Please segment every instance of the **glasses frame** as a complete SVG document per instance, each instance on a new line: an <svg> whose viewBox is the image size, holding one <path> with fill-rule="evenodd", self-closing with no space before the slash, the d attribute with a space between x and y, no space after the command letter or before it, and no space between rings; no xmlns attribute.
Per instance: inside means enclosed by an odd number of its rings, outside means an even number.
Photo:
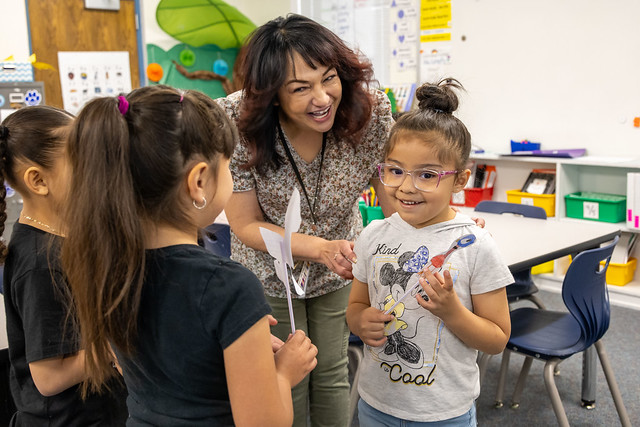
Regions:
<svg viewBox="0 0 640 427"><path fill-rule="evenodd" d="M432 192L436 190L439 186L441 179L449 175L456 174L460 171L456 170L444 171L439 171L432 169L426 168L422 168L416 169L409 171L395 164L391 163L381 163L376 166L378 171L378 175L381 183L386 186L392 188L397 188L401 186L406 178L407 175L411 176L411 181L413 185L418 191L425 192ZM433 174L438 176L438 180L434 189L430 190L424 190L419 188L416 184L416 172L423 172L425 171L432 172ZM387 166L392 166L403 171L403 178L399 185L390 185L385 183L382 178L383 174L383 168Z"/></svg>

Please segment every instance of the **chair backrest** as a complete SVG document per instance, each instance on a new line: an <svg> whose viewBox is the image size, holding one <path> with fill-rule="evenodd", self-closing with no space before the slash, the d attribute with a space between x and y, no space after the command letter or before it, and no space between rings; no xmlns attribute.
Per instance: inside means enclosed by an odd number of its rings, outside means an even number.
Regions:
<svg viewBox="0 0 640 427"><path fill-rule="evenodd" d="M582 332L580 344L584 347L575 351L581 351L587 348L600 339L608 329L610 317L610 308L608 291L606 283L606 273L613 250L619 239L617 235L614 240L606 246L581 252L574 257L567 271L563 282L562 291L563 300L570 313L580 325ZM605 261L604 266L601 266L600 261Z"/></svg>
<svg viewBox="0 0 640 427"><path fill-rule="evenodd" d="M214 223L202 230L202 238L204 246L206 249L215 254L224 257L231 257L230 238L230 229L229 225L220 223Z"/></svg>
<svg viewBox="0 0 640 427"><path fill-rule="evenodd" d="M475 208L475 211L501 214L506 213L518 214L527 217L543 219L547 218L546 212L543 208L536 206L488 200L485 200L478 203Z"/></svg>

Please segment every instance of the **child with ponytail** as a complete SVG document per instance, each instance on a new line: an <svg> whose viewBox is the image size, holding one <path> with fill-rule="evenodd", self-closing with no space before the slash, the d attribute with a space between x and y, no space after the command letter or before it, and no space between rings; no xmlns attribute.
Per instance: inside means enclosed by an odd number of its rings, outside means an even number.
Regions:
<svg viewBox="0 0 640 427"><path fill-rule="evenodd" d="M69 154L73 173L70 186L69 227L61 255L76 304L83 342L87 345L88 390L97 390L110 373L108 351L111 345L118 357L128 389L129 425L292 425L291 387L301 381L315 366L317 349L301 331L297 331L274 354L269 329L269 308L257 277L238 263L215 255L198 246L198 230L212 223L231 195L232 185L229 162L237 135L222 109L204 94L157 85L138 89L125 96L98 98L88 103L79 114L69 138Z"/></svg>
<svg viewBox="0 0 640 427"><path fill-rule="evenodd" d="M46 105L22 108L8 116L0 127L0 236L4 230L6 218L6 184L17 191L23 200L23 208L18 221L14 226L8 247L0 240L0 262L4 262L4 295L10 363L10 388L17 410L11 421L11 426L123 426L127 417L125 402L126 393L122 381L115 377L110 381L110 391L103 394L90 393L82 400L79 384L86 380L85 355L70 312L69 290L59 263L59 249L66 229L60 215L66 201L69 175L65 152L66 138L74 117L64 111Z"/></svg>

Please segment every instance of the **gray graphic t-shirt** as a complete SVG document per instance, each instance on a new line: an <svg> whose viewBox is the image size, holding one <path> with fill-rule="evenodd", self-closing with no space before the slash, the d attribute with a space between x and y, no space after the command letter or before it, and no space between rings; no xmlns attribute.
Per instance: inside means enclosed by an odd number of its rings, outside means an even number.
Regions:
<svg viewBox="0 0 640 427"><path fill-rule="evenodd" d="M392 309L396 319L386 325L387 342L383 346L374 348L365 345L358 391L367 403L379 410L402 419L425 422L450 419L468 411L480 390L478 369L476 363L477 351L469 347L451 333L441 320L419 305L414 297L420 286ZM354 246L358 261L353 270L355 278L368 285L371 306L384 310L391 308L418 278L417 272L425 266L440 272L448 270L453 278L455 291L464 306L473 312L472 295L486 293L513 283L513 278L489 232L476 226L470 218L460 213L452 220L417 229L407 223L396 213L383 220L374 221L365 228Z"/></svg>

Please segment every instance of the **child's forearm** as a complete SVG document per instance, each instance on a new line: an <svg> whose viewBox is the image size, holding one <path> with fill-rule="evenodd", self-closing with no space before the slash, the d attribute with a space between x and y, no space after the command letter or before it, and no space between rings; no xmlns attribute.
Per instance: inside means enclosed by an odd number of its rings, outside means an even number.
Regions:
<svg viewBox="0 0 640 427"><path fill-rule="evenodd" d="M497 354L503 351L509 338L510 332L503 329L497 324L490 320L476 315L465 307L460 304L459 308L444 319L442 319L448 329L468 346L483 352L490 354Z"/></svg>
<svg viewBox="0 0 640 427"><path fill-rule="evenodd" d="M62 357L58 357L40 360L29 364L32 377L39 392L44 396L53 396L85 380L86 378L84 359L84 350L80 352Z"/></svg>
<svg viewBox="0 0 640 427"><path fill-rule="evenodd" d="M371 307L367 304L357 302L353 302L348 305L346 313L346 318L348 326L351 332L356 335L361 336L361 320L362 314L366 308Z"/></svg>

